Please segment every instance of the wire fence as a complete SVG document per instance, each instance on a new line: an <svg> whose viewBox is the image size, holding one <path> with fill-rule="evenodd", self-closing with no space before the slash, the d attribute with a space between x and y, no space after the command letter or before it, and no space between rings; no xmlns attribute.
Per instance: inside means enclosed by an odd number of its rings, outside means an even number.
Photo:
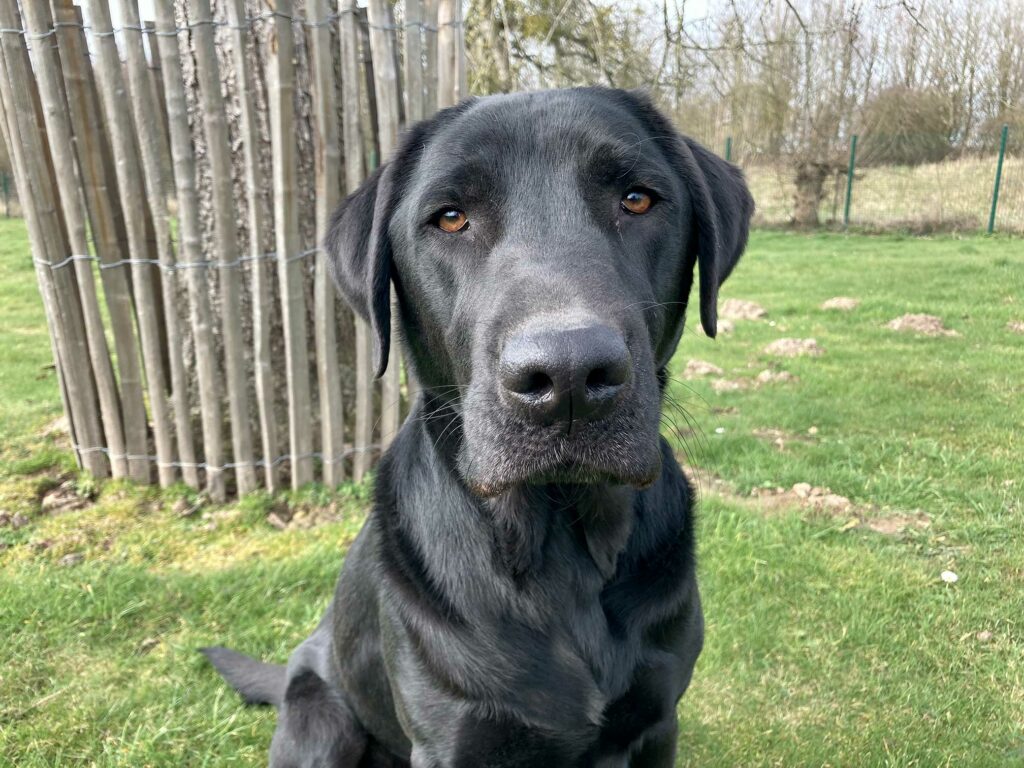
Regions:
<svg viewBox="0 0 1024 768"><path fill-rule="evenodd" d="M932 162L906 163L879 162L862 143L859 151L852 136L849 156L842 162L838 160L819 166L820 192L817 207L817 222L820 226L868 231L897 231L920 234L939 232L1024 234L1024 154L1005 150L1014 137L1010 126L993 134L988 145ZM797 163L785 158L768 159L760 155L753 157L730 157L744 169L757 205L755 225L771 227L793 225L797 198ZM733 156L733 143L728 137L720 150L725 157Z"/></svg>

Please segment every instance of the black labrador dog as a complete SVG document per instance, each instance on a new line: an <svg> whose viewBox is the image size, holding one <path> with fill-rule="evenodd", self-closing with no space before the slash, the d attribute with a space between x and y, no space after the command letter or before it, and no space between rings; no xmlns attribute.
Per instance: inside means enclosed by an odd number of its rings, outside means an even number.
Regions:
<svg viewBox="0 0 1024 768"><path fill-rule="evenodd" d="M346 558L332 603L314 633L294 651L286 667L264 664L223 648L204 649L210 660L247 701L271 703L280 709L270 754L272 766L463 768L671 767L676 749L676 704L687 687L703 641L703 619L695 574L692 492L658 426L667 366L680 337L695 271L699 277L700 318L707 335L715 336L717 292L745 248L753 202L739 170L678 133L644 95L599 87L471 99L413 127L394 156L339 207L326 242L338 287L375 333L377 375L387 367L394 286L401 340L422 390L413 411L378 467L374 509Z"/></svg>

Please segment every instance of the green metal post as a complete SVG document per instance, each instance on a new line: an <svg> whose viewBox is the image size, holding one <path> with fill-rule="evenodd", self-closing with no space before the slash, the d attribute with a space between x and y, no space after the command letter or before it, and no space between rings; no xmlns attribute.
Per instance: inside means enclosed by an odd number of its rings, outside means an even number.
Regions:
<svg viewBox="0 0 1024 768"><path fill-rule="evenodd" d="M856 157L856 149L858 136L854 133L851 137L849 160L847 174L843 221L844 229L848 228L849 224L852 194L852 189Z"/></svg>
<svg viewBox="0 0 1024 768"><path fill-rule="evenodd" d="M725 160L731 163L732 157L732 147L733 141L732 136L727 136L725 146Z"/></svg>
<svg viewBox="0 0 1024 768"><path fill-rule="evenodd" d="M1008 124L1004 124L1002 128L999 153L993 191L992 200L987 232L990 234L994 233L998 200L1000 188L1003 163L1008 135Z"/></svg>

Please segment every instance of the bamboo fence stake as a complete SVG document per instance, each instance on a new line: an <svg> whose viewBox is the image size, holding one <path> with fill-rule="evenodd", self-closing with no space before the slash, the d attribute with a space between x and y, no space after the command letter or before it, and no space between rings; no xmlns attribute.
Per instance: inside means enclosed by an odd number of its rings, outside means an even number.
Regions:
<svg viewBox="0 0 1024 768"><path fill-rule="evenodd" d="M355 192L365 177L364 148L360 100L359 38L357 29L356 0L341 0L339 24L339 42L341 54L343 113L343 136L345 152L345 187L348 194ZM353 439L353 480L361 482L370 465L373 430L373 382L369 328L361 318L355 317L356 373L355 433Z"/></svg>
<svg viewBox="0 0 1024 768"><path fill-rule="evenodd" d="M436 112L438 108L438 0L422 0L422 17L424 25L424 77L425 83L424 106L424 116L429 116Z"/></svg>
<svg viewBox="0 0 1024 768"><path fill-rule="evenodd" d="M163 71L161 65L158 51L159 45L157 38L154 21L149 20L142 21L148 50L149 71L154 94L154 101L158 110L157 121L161 137L160 153L162 166L165 170L164 178L167 184L166 195L174 195L175 188L173 176L173 162L170 155L168 125L169 121L166 109L166 100Z"/></svg>
<svg viewBox="0 0 1024 768"><path fill-rule="evenodd" d="M231 34L233 62L237 78L236 86L241 107L240 131L245 159L245 177L247 192L248 224L251 264L251 288L252 298L255 382L256 399L258 403L265 483L269 491L277 491L279 484L279 473L276 461L279 451L274 399L270 314L271 306L268 263L262 257L265 228L260 208L260 196L264 187L260 166L260 149L253 93L253 77L246 53L247 47L244 0L227 0L227 15Z"/></svg>
<svg viewBox="0 0 1024 768"><path fill-rule="evenodd" d="M213 31L213 19L209 0L192 0L189 4L193 17L191 21L202 112L212 177L215 246L218 260L222 267L219 274L223 347L235 469L239 496L255 490L256 483L244 353L244 337L241 324L241 293L238 244L236 239L235 212L231 156L220 74Z"/></svg>
<svg viewBox="0 0 1024 768"><path fill-rule="evenodd" d="M382 164L389 160L397 148L399 125L399 99L394 36L390 23L386 0L369 0L367 7L371 51L374 64L374 78L377 107L378 131ZM400 357L398 350L395 313L392 311L392 347L389 357L390 363L382 379L381 404L381 449L385 450L397 434L400 424L401 395L400 390Z"/></svg>
<svg viewBox="0 0 1024 768"><path fill-rule="evenodd" d="M458 72L455 54L456 39L455 35L456 9L457 0L439 0L438 11L438 21L437 44L438 51L437 62L437 107L441 109L454 105L456 101L456 93Z"/></svg>
<svg viewBox="0 0 1024 768"><path fill-rule="evenodd" d="M106 475L109 464L104 454L102 429L95 405L97 395L92 378L78 294L73 281L74 273L66 268L53 269L49 266L64 258L67 248L60 235L63 228L48 181L49 173L45 166L44 143L30 88L33 81L24 39L20 32L20 20L14 0L0 0L0 28L7 30L0 33L0 99L3 103L11 156L18 173L23 207L29 228L38 279L48 313L56 353L55 357L70 407L69 420L78 459L82 467L98 476Z"/></svg>
<svg viewBox="0 0 1024 768"><path fill-rule="evenodd" d="M55 238L60 228L50 192L42 184L46 177L39 163L42 156L41 138L32 99L26 88L29 75L27 52L14 50L18 46L24 47L23 37L14 32L0 32L0 104L7 146L22 195L22 209L29 227L29 237L50 335L50 344L76 457L80 466L98 476L105 475L108 464L102 452L102 432L95 409L95 392L88 371L88 354L81 330L81 313L76 311L77 294L70 280L75 273L49 269L49 265L65 257L67 249ZM18 30L16 11L7 0L0 1L0 28ZM71 371L86 372L81 376L70 376Z"/></svg>
<svg viewBox="0 0 1024 768"><path fill-rule="evenodd" d="M130 253L133 259L144 260L149 258L144 186L140 174L131 112L125 110L125 104L130 101L124 83L118 49L113 34L109 12L105 0L88 0L89 15L100 91L112 139L119 191ZM133 286L152 416L159 482L163 487L173 483L176 475L173 429L167 395L167 372L164 363L157 292L154 288L148 264L135 261L132 266Z"/></svg>
<svg viewBox="0 0 1024 768"><path fill-rule="evenodd" d="M178 40L175 31L173 0L157 0L156 5L159 52L162 64L172 159L175 166L174 176L178 203L180 254L183 265L196 265L203 261L196 178L196 164L189 124ZM192 330L195 345L196 375L201 415L207 491L214 501L224 501L225 494L221 399L211 306L207 289L207 270L193 266L185 270Z"/></svg>
<svg viewBox="0 0 1024 768"><path fill-rule="evenodd" d="M184 481L191 487L199 488L199 476L192 425L187 372L185 367L181 337L178 291L179 272L174 269L177 260L172 240L166 194L167 186L163 172L161 146L162 136L157 122L160 112L154 103L152 83L144 52L141 25L135 0L118 0L124 27L123 40L131 91L130 101L138 134L141 153L144 185L148 195L159 261L163 271L160 282L162 291L167 348L171 372L172 392L178 448Z"/></svg>
<svg viewBox="0 0 1024 768"><path fill-rule="evenodd" d="M318 243L322 243L339 196L340 153L330 28L326 25L328 6L326 0L310 0L308 4L312 42L310 54L314 61L314 110L316 165L316 230ZM327 255L320 250L316 256L314 291L314 308L317 366L320 407L321 445L324 485L334 487L344 479L344 424L336 336L335 290L327 268Z"/></svg>
<svg viewBox="0 0 1024 768"><path fill-rule="evenodd" d="M58 62L48 54L46 47L36 44L31 52L56 179L58 196L68 231L71 255L89 256L89 248L71 131ZM122 478L128 474L128 468L118 389L108 347L96 289L91 261L80 257L74 263L93 378L98 392L101 418L113 476ZM24 17L28 32L39 41L53 27L48 5L27 2L24 6Z"/></svg>
<svg viewBox="0 0 1024 768"><path fill-rule="evenodd" d="M304 264L300 257L296 195L296 166L294 136L294 113L295 79L293 59L294 43L292 23L293 7L291 0L278 0L273 20L275 50L272 55L269 70L271 74L270 95L276 245L284 330L287 378L292 486L297 488L312 481L312 452L311 413L308 360L305 320L306 315L303 280Z"/></svg>
<svg viewBox="0 0 1024 768"><path fill-rule="evenodd" d="M423 69L423 2L419 0L406 0L405 9L404 68L405 102L405 113L407 124L411 125L425 118L424 106Z"/></svg>
<svg viewBox="0 0 1024 768"><path fill-rule="evenodd" d="M113 337L120 383L120 401L129 476L138 483L150 482L151 469L148 457L148 419L145 407L142 373L138 352L131 295L125 268L111 268L124 258L113 207L117 193L108 183L104 160L109 157L110 147L101 125L83 31L77 25L81 23L80 10L68 0L56 0L55 15L58 42L81 185L83 189L95 251L103 268L100 272Z"/></svg>

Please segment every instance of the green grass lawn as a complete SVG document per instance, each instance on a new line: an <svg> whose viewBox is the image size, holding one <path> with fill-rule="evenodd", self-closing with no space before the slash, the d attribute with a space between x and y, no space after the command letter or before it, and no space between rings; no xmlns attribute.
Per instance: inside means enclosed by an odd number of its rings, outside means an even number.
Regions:
<svg viewBox="0 0 1024 768"><path fill-rule="evenodd" d="M762 303L769 317L743 322L714 342L688 331L677 358L668 420L682 452L701 475L700 570L709 632L692 688L680 705L680 765L1024 766L1024 337L1007 330L1007 322L1024 319L1024 248L1019 240L873 238L759 233L723 294ZM187 494L78 479L74 486L96 502L55 516L40 513L41 494L74 471L59 437L45 431L60 409L38 297L20 222L0 223L0 513L23 515L22 526L0 528L0 765L217 766L263 764L275 717L269 710L244 708L194 651L214 641L280 661L311 630L328 600L344 550L360 526L367 489L313 490L276 500L259 495L232 506L181 516ZM281 505L309 508L332 504L338 522L281 533L265 522L268 511ZM887 330L884 323L909 311L935 314L960 335L928 338ZM817 511L793 495L765 491L804 482L829 489L851 505ZM815 338L825 354L779 360L764 353L765 345L781 337ZM688 359L708 360L725 370L720 377L683 378ZM862 300L853 312L822 311L821 302L839 294ZM765 369L790 372L797 380L754 387L755 376ZM749 386L716 393L714 378ZM78 565L59 564L69 553L84 556ZM959 575L954 585L939 578L944 569Z"/></svg>

